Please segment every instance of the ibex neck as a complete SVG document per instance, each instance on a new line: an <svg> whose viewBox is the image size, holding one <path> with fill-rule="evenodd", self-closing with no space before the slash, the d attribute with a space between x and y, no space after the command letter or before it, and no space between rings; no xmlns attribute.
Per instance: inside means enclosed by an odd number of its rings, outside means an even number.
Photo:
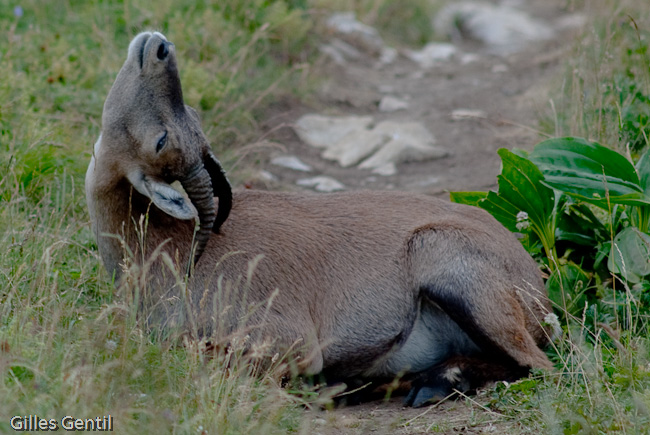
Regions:
<svg viewBox="0 0 650 435"><path fill-rule="evenodd" d="M190 254L194 222L177 220L159 210L150 200L135 190L125 177L116 177L110 160L102 158L101 153L97 153L91 160L86 175L86 196L93 230L98 244L98 248L108 273L120 278L125 262L125 257L138 264L148 259L160 244L165 243L164 250L181 264L185 264ZM112 173L112 177L105 176Z"/></svg>

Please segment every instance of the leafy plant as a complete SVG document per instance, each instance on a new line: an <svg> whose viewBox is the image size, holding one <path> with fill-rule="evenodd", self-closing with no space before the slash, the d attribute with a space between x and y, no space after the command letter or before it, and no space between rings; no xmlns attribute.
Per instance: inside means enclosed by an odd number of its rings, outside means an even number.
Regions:
<svg viewBox="0 0 650 435"><path fill-rule="evenodd" d="M550 272L547 286L551 299L569 315L579 315L584 308L598 303L597 288L588 284L595 278L598 283L607 280L610 273L625 283L640 283L650 272L650 238L648 234L650 219L649 153L644 154L635 166L623 155L599 144L579 138L568 137L547 140L537 145L529 155L523 152L519 155L504 149L499 150L503 167L498 179L499 190L488 192L457 192L450 195L453 201L476 205L488 211L509 229L520 234L522 242L529 252L545 265Z"/></svg>
<svg viewBox="0 0 650 435"><path fill-rule="evenodd" d="M606 94L611 94L616 100L616 111L615 115L618 119L619 137L622 143L627 143L634 150L642 150L648 143L648 138L650 134L650 98L647 94L641 87L633 75L631 76L624 76L615 78L612 84L607 86ZM644 45L640 50L645 55L648 47Z"/></svg>

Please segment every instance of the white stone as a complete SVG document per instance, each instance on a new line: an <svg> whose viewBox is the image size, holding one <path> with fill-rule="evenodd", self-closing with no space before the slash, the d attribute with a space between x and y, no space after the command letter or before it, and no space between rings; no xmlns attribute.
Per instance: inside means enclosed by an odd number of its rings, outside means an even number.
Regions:
<svg viewBox="0 0 650 435"><path fill-rule="evenodd" d="M337 50L346 58L350 60L355 60L359 59L362 55L360 51L353 46L338 38L334 38L329 43Z"/></svg>
<svg viewBox="0 0 650 435"><path fill-rule="evenodd" d="M393 175L395 170L387 165L442 157L447 155L447 151L435 145L435 137L421 124L416 122L384 121L372 127L372 117L329 117L318 115L306 115L297 122L296 129L302 140L314 147L323 149L322 157L328 159L337 161L343 168L362 163L358 166L363 169L378 169L382 175Z"/></svg>
<svg viewBox="0 0 650 435"><path fill-rule="evenodd" d="M372 173L383 176L391 176L396 174L397 173L397 169L394 163L390 162L375 168L372 171Z"/></svg>
<svg viewBox="0 0 650 435"><path fill-rule="evenodd" d="M426 69L430 68L436 64L450 59L457 53L457 49L453 44L445 43L432 43L428 43L428 44L420 50L405 50L404 54L408 58L419 65L422 68Z"/></svg>
<svg viewBox="0 0 650 435"><path fill-rule="evenodd" d="M476 62L480 60L480 56L474 53L466 53L460 56L460 61L462 65L465 65Z"/></svg>
<svg viewBox="0 0 650 435"><path fill-rule="evenodd" d="M358 46L372 54L377 54L381 53L384 43L377 30L372 27L359 22L353 12L339 12L330 16L326 22L326 26L332 31L336 32L339 36L346 39L350 43Z"/></svg>
<svg viewBox="0 0 650 435"><path fill-rule="evenodd" d="M297 156L280 156L276 157L271 160L271 164L282 167L298 171L305 172L311 172L312 170L311 166L308 165L301 161Z"/></svg>
<svg viewBox="0 0 650 435"><path fill-rule="evenodd" d="M396 60L398 55L398 51L394 48L390 47L382 47L380 54L378 64L379 67L392 64Z"/></svg>
<svg viewBox="0 0 650 435"><path fill-rule="evenodd" d="M551 26L532 17L523 11L507 5L496 5L485 2L465 1L467 2L451 2L440 11L434 19L433 26L437 32L453 36L467 37L482 42L490 52L500 55L506 55L523 50L529 42L549 40L553 35L553 30Z"/></svg>
<svg viewBox="0 0 650 435"><path fill-rule="evenodd" d="M267 171L263 170L262 169L259 173L260 180L261 179L267 181L277 181L277 177L271 173Z"/></svg>
<svg viewBox="0 0 650 435"><path fill-rule="evenodd" d="M324 44L319 46L319 50L324 54L328 56L332 61L338 65L342 66L346 64L346 59L336 48L329 44Z"/></svg>
<svg viewBox="0 0 650 435"><path fill-rule="evenodd" d="M361 52L351 45L337 38L333 38L328 44L324 44L319 47L320 51L330 57L337 65L346 65L346 61L351 60L351 61L358 60L361 56Z"/></svg>
<svg viewBox="0 0 650 435"><path fill-rule="evenodd" d="M294 129L302 141L315 148L327 148L334 145L351 132L361 130L367 128L373 121L372 117L365 116L331 117L314 114L310 114L302 116L296 123Z"/></svg>
<svg viewBox="0 0 650 435"><path fill-rule="evenodd" d="M378 108L380 112L392 112L400 110L406 110L409 106L409 102L390 96L384 96L380 101Z"/></svg>
<svg viewBox="0 0 650 435"><path fill-rule="evenodd" d="M379 134L388 137L388 141L374 154L362 162L358 167L362 169L375 169L383 166L389 163L397 164L412 161L419 161L428 159L444 157L448 154L446 150L436 146L434 137L424 126L416 122L408 122L384 121L376 126L374 131Z"/></svg>
<svg viewBox="0 0 650 435"><path fill-rule="evenodd" d="M330 177L326 176L316 176L316 177L301 179L297 181L297 185L305 187L313 187L316 191L325 192L330 192L344 190L345 186L336 180Z"/></svg>
<svg viewBox="0 0 650 435"><path fill-rule="evenodd" d="M487 119L487 113L481 110L463 109L457 109L452 111L451 116L452 121L459 121L471 119Z"/></svg>
<svg viewBox="0 0 650 435"><path fill-rule="evenodd" d="M323 158L336 161L343 167L347 167L358 164L359 162L373 153L387 142L388 138L374 130L364 129L351 132L334 145L325 150L322 155Z"/></svg>

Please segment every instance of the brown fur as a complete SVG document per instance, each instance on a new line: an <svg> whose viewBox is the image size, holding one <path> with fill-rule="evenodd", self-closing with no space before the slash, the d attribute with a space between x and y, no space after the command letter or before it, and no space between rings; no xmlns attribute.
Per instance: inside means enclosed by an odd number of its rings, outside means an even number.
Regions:
<svg viewBox="0 0 650 435"><path fill-rule="evenodd" d="M548 332L540 323L551 310L537 266L513 235L484 210L414 194L391 192L351 192L322 195L244 191L234 192L232 211L218 234L212 235L188 282L187 300L179 304L183 290L158 256L151 270L150 299L142 307L153 323L183 327L205 337L246 327L252 344L270 340L277 352L300 346L302 357L297 366L302 373L326 372L342 379L358 376L392 376L424 363L438 367L450 358L464 357L495 361L498 367L550 368L550 362L540 348L548 343ZM178 115L162 97L150 98L150 111L142 114L140 106L122 94L139 93L130 49L129 57L106 102L103 131L87 174L87 196L100 253L108 270L120 274L124 251L118 240L103 234L121 234L140 264L160 246L182 271L191 267L194 220L178 220L152 204L150 198L135 189L127 176L135 169L155 183L180 177L201 156L201 147L207 146L193 111ZM161 120L170 133L170 145L159 155L150 150ZM137 223L148 212L145 245L138 243ZM250 263L256 262L249 281Z"/></svg>

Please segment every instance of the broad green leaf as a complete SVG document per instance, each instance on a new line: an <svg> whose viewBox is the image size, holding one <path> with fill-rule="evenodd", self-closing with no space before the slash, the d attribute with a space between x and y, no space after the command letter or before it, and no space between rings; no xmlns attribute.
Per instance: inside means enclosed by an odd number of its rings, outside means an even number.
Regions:
<svg viewBox="0 0 650 435"><path fill-rule="evenodd" d="M500 223L513 232L519 232L520 230L516 228L516 217L519 212L523 211L521 208L509 202L496 192L490 190L485 200L479 202L479 206L487 211L495 217Z"/></svg>
<svg viewBox="0 0 650 435"><path fill-rule="evenodd" d="M646 195L650 195L650 151L646 151L641 157L638 161L636 165L636 169L640 180L640 185Z"/></svg>
<svg viewBox="0 0 650 435"><path fill-rule="evenodd" d="M480 202L480 206L488 211L503 224L512 231L518 232L517 225L517 215L521 212L527 213L530 223L540 231L548 226L554 203L554 195L552 190L541 183L545 177L535 165L527 159L516 155L506 149L500 149L498 153L502 160L502 171L498 177L499 192L489 192L485 200Z"/></svg>
<svg viewBox="0 0 650 435"><path fill-rule="evenodd" d="M629 281L634 282L639 282L641 277L650 274L650 236L633 227L628 227L618 233L614 239L614 246L608 260L608 266L609 270L620 275Z"/></svg>
<svg viewBox="0 0 650 435"><path fill-rule="evenodd" d="M582 203L580 204L569 204L565 207L560 219L557 220L557 227L555 232L557 240L562 240L569 241L584 246L592 247L609 236L608 231L601 221L597 218L586 204Z"/></svg>
<svg viewBox="0 0 650 435"><path fill-rule="evenodd" d="M646 151L637 162L636 167L640 180L640 185L646 196L650 195L650 151ZM646 232L650 232L650 205L646 205L646 206L638 208L638 216L637 225L640 230Z"/></svg>
<svg viewBox="0 0 650 435"><path fill-rule="evenodd" d="M545 184L594 204L607 209L606 197L609 193L610 204L618 204L639 205L650 204L650 192L645 192L640 184L639 174L627 158L619 153L597 143L580 138L566 138L550 139L538 144L530 155L530 160L536 164L544 174Z"/></svg>
<svg viewBox="0 0 650 435"><path fill-rule="evenodd" d="M462 192L450 192L450 200L456 203L465 204L474 206L478 206L480 200L485 199L488 193L480 191L464 191Z"/></svg>

